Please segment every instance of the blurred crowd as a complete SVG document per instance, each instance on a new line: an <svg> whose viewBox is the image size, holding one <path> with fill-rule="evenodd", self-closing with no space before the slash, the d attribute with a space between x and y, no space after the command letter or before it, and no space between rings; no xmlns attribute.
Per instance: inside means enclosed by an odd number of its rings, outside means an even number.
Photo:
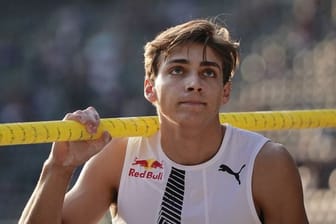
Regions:
<svg viewBox="0 0 336 224"><path fill-rule="evenodd" d="M231 102L222 108L223 112L336 108L336 0L288 0L280 1L262 0L238 1L220 0L189 0L159 1L155 0L137 1L128 0L118 1L30 1L7 0L0 2L0 123L10 122L52 120L60 120L67 112L92 106L96 107L102 117L154 115L154 108L143 98L143 45L164 28L194 18L215 18L227 24L234 38L241 42L241 64L233 80L233 91ZM264 132L267 136L284 144L291 152L298 164L303 183L308 214L312 223L335 223L336 216L336 129L314 129ZM0 148L0 223L11 223L4 220L16 220L33 189L38 178L41 166L48 154L50 145L46 144L39 145L9 146Z"/></svg>

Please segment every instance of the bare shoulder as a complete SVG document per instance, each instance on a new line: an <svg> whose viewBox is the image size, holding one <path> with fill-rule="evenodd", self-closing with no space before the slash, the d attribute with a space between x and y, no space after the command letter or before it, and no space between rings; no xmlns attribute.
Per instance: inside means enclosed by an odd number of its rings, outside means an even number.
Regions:
<svg viewBox="0 0 336 224"><path fill-rule="evenodd" d="M255 162L253 174L253 179L254 183L253 185L257 191L258 195L264 195L265 193L274 189L281 190L277 193L279 193L286 190L284 189L291 186L286 183L292 182L296 185L299 185L300 179L297 168L295 162L290 154L286 148L282 145L277 143L271 142L267 142L260 151L257 156ZM256 189L263 189L261 191Z"/></svg>
<svg viewBox="0 0 336 224"><path fill-rule="evenodd" d="M87 173L86 175L90 175L90 174L94 177L101 176L102 180L106 180L106 184L110 186L112 191L117 191L119 186L119 182L123 165L128 138L113 138L109 144L99 153L87 162L85 166L82 171L84 174Z"/></svg>
<svg viewBox="0 0 336 224"><path fill-rule="evenodd" d="M272 142L268 142L263 147L257 156L254 167L252 188L253 190L253 195L256 207L259 214L264 219L265 223L308 223L305 212L303 201L303 195L301 181L296 164L289 152L283 145Z"/></svg>
<svg viewBox="0 0 336 224"><path fill-rule="evenodd" d="M279 168L283 169L284 168L290 168L293 164L295 167L295 163L292 157L286 148L281 144L273 142L267 142L262 148L258 154L256 160L256 165L269 166L270 166L274 169Z"/></svg>

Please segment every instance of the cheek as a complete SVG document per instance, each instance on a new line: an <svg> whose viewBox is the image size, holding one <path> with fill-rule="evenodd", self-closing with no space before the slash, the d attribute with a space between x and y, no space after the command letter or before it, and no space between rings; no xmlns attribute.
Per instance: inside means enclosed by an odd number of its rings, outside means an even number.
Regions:
<svg viewBox="0 0 336 224"><path fill-rule="evenodd" d="M156 99L158 103L161 103L162 100L164 100L166 93L165 95L165 90L164 86L157 84L159 85L155 85L154 92Z"/></svg>
<svg viewBox="0 0 336 224"><path fill-rule="evenodd" d="M164 110L168 110L166 109L173 107L178 99L179 93L179 92L174 86L170 85L164 85L160 86L157 86L156 91L157 101L158 105L156 105L160 107Z"/></svg>
<svg viewBox="0 0 336 224"><path fill-rule="evenodd" d="M223 87L215 86L217 87L213 86L212 89L213 90L217 89L217 91L214 91L213 94L213 99L216 99L216 103L221 104L225 103L226 101L225 92Z"/></svg>
<svg viewBox="0 0 336 224"><path fill-rule="evenodd" d="M169 81L170 80L165 80L160 77L160 78L158 77L155 83L154 89L158 100L166 97L172 90L172 86Z"/></svg>
<svg viewBox="0 0 336 224"><path fill-rule="evenodd" d="M159 101L157 102L161 102L160 103L165 101L166 98L168 98L170 93L169 92L169 88L168 88L164 86L160 86L159 88L156 88L155 92L157 100Z"/></svg>

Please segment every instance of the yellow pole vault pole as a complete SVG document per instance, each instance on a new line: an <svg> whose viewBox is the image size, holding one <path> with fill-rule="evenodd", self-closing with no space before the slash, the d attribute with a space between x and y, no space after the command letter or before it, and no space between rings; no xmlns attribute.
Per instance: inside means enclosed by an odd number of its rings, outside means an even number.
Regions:
<svg viewBox="0 0 336 224"><path fill-rule="evenodd" d="M88 134L83 125L73 121L46 121L30 122L8 123L0 124L0 146L9 145L47 143L57 141L73 141L95 139L101 136L103 130L107 130L113 137L138 136L148 136L154 134L159 128L158 116L147 116L143 117L109 118L102 119L97 134L93 135ZM221 124L228 123L237 127L255 131L277 130L296 129L319 128L331 128L336 127L336 109L321 109L319 110L302 110L280 111L237 112L235 113L220 113L219 116Z"/></svg>

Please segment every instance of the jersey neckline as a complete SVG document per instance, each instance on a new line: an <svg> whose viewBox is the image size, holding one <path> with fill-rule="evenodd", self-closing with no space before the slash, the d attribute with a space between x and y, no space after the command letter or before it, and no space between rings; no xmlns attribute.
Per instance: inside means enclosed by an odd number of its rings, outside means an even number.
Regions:
<svg viewBox="0 0 336 224"><path fill-rule="evenodd" d="M157 132L156 139L158 141L160 158L161 157L168 163L172 166L179 169L186 170L195 170L204 169L204 168L209 166L216 162L221 156L224 151L225 150L232 133L232 128L233 127L228 124L222 124L225 128L225 133L218 151L216 153L212 158L202 163L194 165L183 165L175 162L168 157L163 150L162 147L160 140L161 138L161 132L159 131Z"/></svg>

